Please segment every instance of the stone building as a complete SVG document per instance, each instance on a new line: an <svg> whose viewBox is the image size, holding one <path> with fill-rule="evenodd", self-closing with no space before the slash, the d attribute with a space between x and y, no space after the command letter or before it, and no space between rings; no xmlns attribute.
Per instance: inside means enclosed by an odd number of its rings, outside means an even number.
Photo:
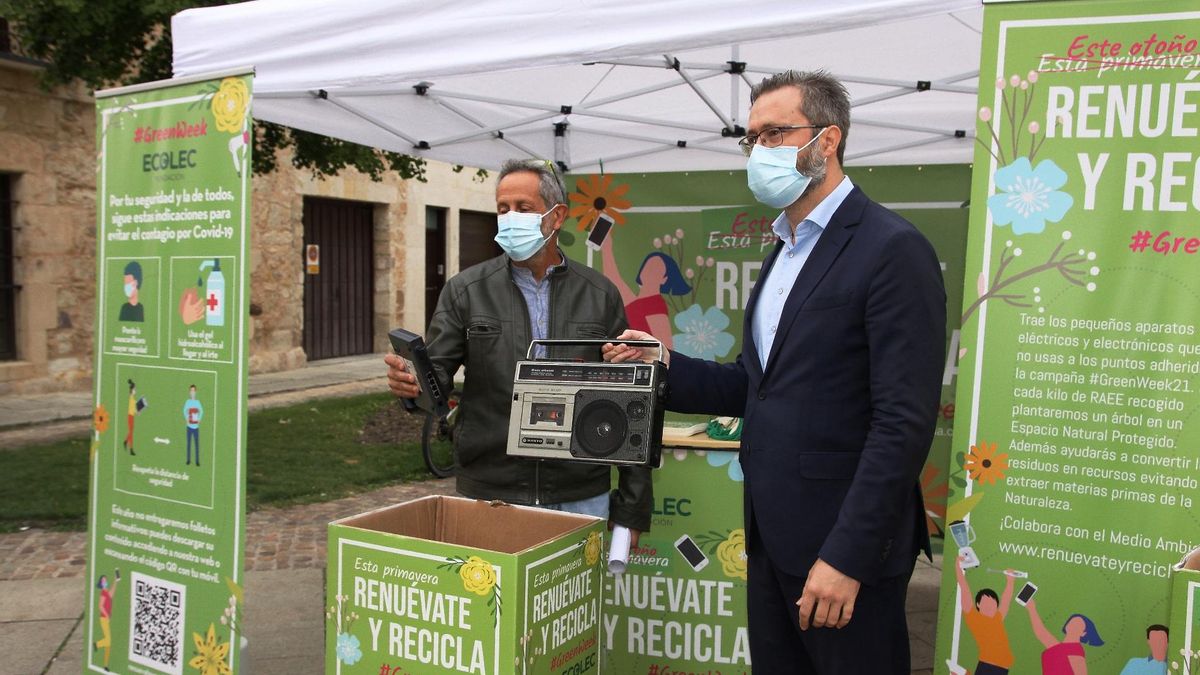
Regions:
<svg viewBox="0 0 1200 675"><path fill-rule="evenodd" d="M454 172L449 165L430 161L425 183L388 177L378 183L352 170L321 180L294 168L283 155L275 173L254 177L250 275L250 373L296 368L313 359L386 351L386 330L397 325L422 330L442 282L460 268L494 253L494 177L479 180L472 169ZM94 99L82 84L44 89L41 84L41 63L10 53L6 42L0 40L0 396L88 388L93 364L93 337L95 313L96 191ZM306 275L303 251L321 237L321 275Z"/></svg>

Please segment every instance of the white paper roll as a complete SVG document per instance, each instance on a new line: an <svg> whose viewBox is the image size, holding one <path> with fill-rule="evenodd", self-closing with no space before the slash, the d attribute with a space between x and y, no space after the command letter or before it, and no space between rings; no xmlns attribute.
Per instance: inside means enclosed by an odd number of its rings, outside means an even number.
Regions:
<svg viewBox="0 0 1200 675"><path fill-rule="evenodd" d="M629 559L631 535L630 530L624 526L616 525L613 529L608 564L609 571L613 574L622 574L625 570Z"/></svg>

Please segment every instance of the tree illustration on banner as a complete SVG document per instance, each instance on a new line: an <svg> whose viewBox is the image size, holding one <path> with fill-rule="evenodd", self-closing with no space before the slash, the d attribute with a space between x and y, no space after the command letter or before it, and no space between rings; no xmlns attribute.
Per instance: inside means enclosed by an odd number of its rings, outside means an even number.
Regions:
<svg viewBox="0 0 1200 675"><path fill-rule="evenodd" d="M986 106L979 108L979 118L989 130L990 139L976 139L1001 166L996 170L993 181L997 192L987 198L987 208L992 221L998 227L1010 227L1014 236L1044 234L1048 223L1060 223L1075 204L1073 197L1062 189L1068 181L1068 175L1053 160L1033 161L1046 140L1045 132L1036 121L1028 121L1039 73L1031 70L1025 78L1015 75L997 80L996 87L1001 93L1002 106L994 111ZM1073 233L1063 230L1060 242L1043 262L1025 266L1021 262L1024 250L1015 239L1005 239L995 271L990 275L981 271L976 286L978 296L963 313L961 321L964 325L986 301L995 299L1018 308L1036 308L1043 313L1041 285L1027 288L1020 283L1038 278L1047 273L1056 274L1068 283L1093 293L1097 286L1091 278L1099 275L1095 251L1068 248Z"/></svg>

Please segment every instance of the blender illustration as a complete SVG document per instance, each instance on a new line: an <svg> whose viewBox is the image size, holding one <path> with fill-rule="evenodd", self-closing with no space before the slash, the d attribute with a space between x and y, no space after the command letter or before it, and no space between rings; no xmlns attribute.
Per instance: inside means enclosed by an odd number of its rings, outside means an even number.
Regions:
<svg viewBox="0 0 1200 675"><path fill-rule="evenodd" d="M968 569L980 566L980 560L970 545L976 538L975 531L964 520L958 520L951 523L948 528L959 550L959 554L963 560L962 569Z"/></svg>
<svg viewBox="0 0 1200 675"><path fill-rule="evenodd" d="M201 272L211 268L205 284L206 288L203 295L204 299L206 326L223 326L225 315L225 283L218 258L204 260L200 267Z"/></svg>

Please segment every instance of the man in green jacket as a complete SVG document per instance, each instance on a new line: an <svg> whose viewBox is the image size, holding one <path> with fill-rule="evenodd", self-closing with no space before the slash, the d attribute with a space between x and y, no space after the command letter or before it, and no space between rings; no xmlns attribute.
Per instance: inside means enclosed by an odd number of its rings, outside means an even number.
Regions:
<svg viewBox="0 0 1200 675"><path fill-rule="evenodd" d="M455 432L456 490L466 497L542 507L602 517L631 529L635 546L637 534L649 530L652 505L650 468L619 466L618 489L610 491L612 470L605 465L508 457L506 449L516 361L524 359L532 339L604 339L619 335L627 326L622 300L616 287L601 274L580 263L569 261L558 247L558 233L567 216L565 187L554 165L540 160L509 160L501 167L496 190L499 232L496 239L506 253L467 269L450 279L440 295L427 335L428 352L444 391L461 365L466 369ZM419 391L415 379L398 356L387 355L389 387L397 397L415 398ZM575 351L570 355L599 361L599 349ZM555 351L555 359L568 356Z"/></svg>

